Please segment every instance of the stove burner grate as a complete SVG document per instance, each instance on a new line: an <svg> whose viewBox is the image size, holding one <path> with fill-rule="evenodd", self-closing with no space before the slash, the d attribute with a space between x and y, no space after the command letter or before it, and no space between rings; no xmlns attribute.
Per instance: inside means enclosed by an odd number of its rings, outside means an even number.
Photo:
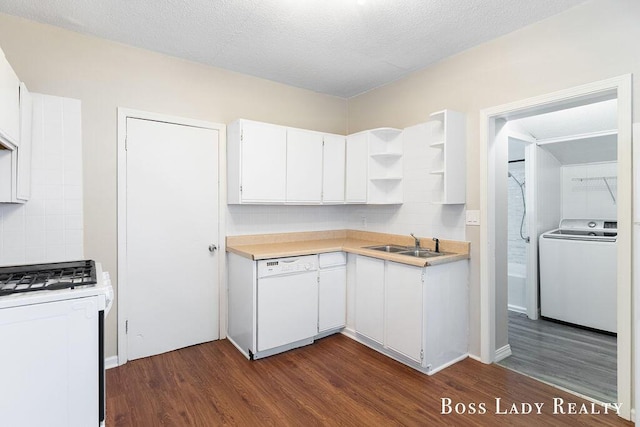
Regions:
<svg viewBox="0 0 640 427"><path fill-rule="evenodd" d="M84 260L80 261L5 267L0 267L0 296L18 293L43 290L73 289L77 286L92 286L97 284L95 262L92 260Z"/></svg>

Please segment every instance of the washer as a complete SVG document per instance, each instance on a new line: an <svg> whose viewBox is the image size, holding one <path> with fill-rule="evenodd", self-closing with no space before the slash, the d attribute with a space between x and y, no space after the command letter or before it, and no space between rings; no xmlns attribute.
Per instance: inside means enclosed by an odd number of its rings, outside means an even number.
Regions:
<svg viewBox="0 0 640 427"><path fill-rule="evenodd" d="M562 219L558 228L542 234L539 239L540 289L541 316L552 319L616 334L617 266L617 221L603 220Z"/></svg>

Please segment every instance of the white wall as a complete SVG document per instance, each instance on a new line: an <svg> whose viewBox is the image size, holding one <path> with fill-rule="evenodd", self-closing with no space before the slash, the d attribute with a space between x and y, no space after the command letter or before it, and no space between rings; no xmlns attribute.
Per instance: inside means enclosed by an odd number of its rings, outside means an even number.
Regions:
<svg viewBox="0 0 640 427"><path fill-rule="evenodd" d="M607 162L605 163L594 163L578 165L566 165L561 168L562 172L562 217L580 219L604 219L615 220L617 216L617 210L614 200L617 194L617 162ZM607 181L614 196L612 198L602 177L608 177Z"/></svg>
<svg viewBox="0 0 640 427"><path fill-rule="evenodd" d="M32 198L25 204L0 204L0 265L52 262L83 259L83 197L81 127L81 105L79 100L42 95L33 94Z"/></svg>

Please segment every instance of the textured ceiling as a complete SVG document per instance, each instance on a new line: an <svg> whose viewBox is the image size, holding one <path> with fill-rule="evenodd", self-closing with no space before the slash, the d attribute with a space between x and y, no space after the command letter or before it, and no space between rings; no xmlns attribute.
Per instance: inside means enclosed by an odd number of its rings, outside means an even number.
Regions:
<svg viewBox="0 0 640 427"><path fill-rule="evenodd" d="M1 0L0 8L2 12L147 49L323 93L344 97L349 97L396 80L410 73L476 45L561 12L585 0L47 0Z"/></svg>

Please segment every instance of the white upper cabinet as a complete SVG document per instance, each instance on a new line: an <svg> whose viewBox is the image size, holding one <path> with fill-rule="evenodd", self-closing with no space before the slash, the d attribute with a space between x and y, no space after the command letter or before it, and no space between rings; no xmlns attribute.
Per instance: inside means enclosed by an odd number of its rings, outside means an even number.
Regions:
<svg viewBox="0 0 640 427"><path fill-rule="evenodd" d="M429 173L442 176L442 198L434 203L445 204L466 204L466 154L465 150L466 138L466 129L465 114L450 110L445 110L431 114L431 119L435 121L431 138L430 147L442 151L442 162Z"/></svg>
<svg viewBox="0 0 640 427"><path fill-rule="evenodd" d="M16 146L19 145L20 133L20 97L19 93L20 87L20 81L10 65L4 56L3 52L0 49L0 145L7 147L14 148L10 145Z"/></svg>
<svg viewBox="0 0 640 427"><path fill-rule="evenodd" d="M367 204L399 204L403 202L403 147L402 130L391 128L380 128L367 131L369 152L368 161L368 175Z"/></svg>
<svg viewBox="0 0 640 427"><path fill-rule="evenodd" d="M322 185L323 203L344 203L345 199L345 161L346 153L345 148L346 140L346 136L324 134Z"/></svg>
<svg viewBox="0 0 640 427"><path fill-rule="evenodd" d="M398 204L403 203L403 153L402 130L387 128L364 131L348 137L240 119L227 125L227 160L228 204L341 204L345 203Z"/></svg>
<svg viewBox="0 0 640 427"><path fill-rule="evenodd" d="M347 136L346 151L346 170L345 201L348 203L366 203L367 199L367 172L368 150L368 138L366 132L362 132Z"/></svg>
<svg viewBox="0 0 640 427"><path fill-rule="evenodd" d="M389 204L401 204L403 200L403 155L402 130L390 128L381 128L365 131L347 136L346 203Z"/></svg>
<svg viewBox="0 0 640 427"><path fill-rule="evenodd" d="M246 120L237 120L229 125L227 130L228 190L228 203L232 204L247 203L254 203L277 204L286 202L287 142L287 128L276 125Z"/></svg>
<svg viewBox="0 0 640 427"><path fill-rule="evenodd" d="M286 202L297 204L319 204L322 200L323 145L323 137L321 133L299 129L287 128L286 155Z"/></svg>
<svg viewBox="0 0 640 427"><path fill-rule="evenodd" d="M31 95L24 84L20 84L20 144L17 150L17 169L16 198L20 201L29 201L31 194L31 180L32 146L33 103Z"/></svg>

